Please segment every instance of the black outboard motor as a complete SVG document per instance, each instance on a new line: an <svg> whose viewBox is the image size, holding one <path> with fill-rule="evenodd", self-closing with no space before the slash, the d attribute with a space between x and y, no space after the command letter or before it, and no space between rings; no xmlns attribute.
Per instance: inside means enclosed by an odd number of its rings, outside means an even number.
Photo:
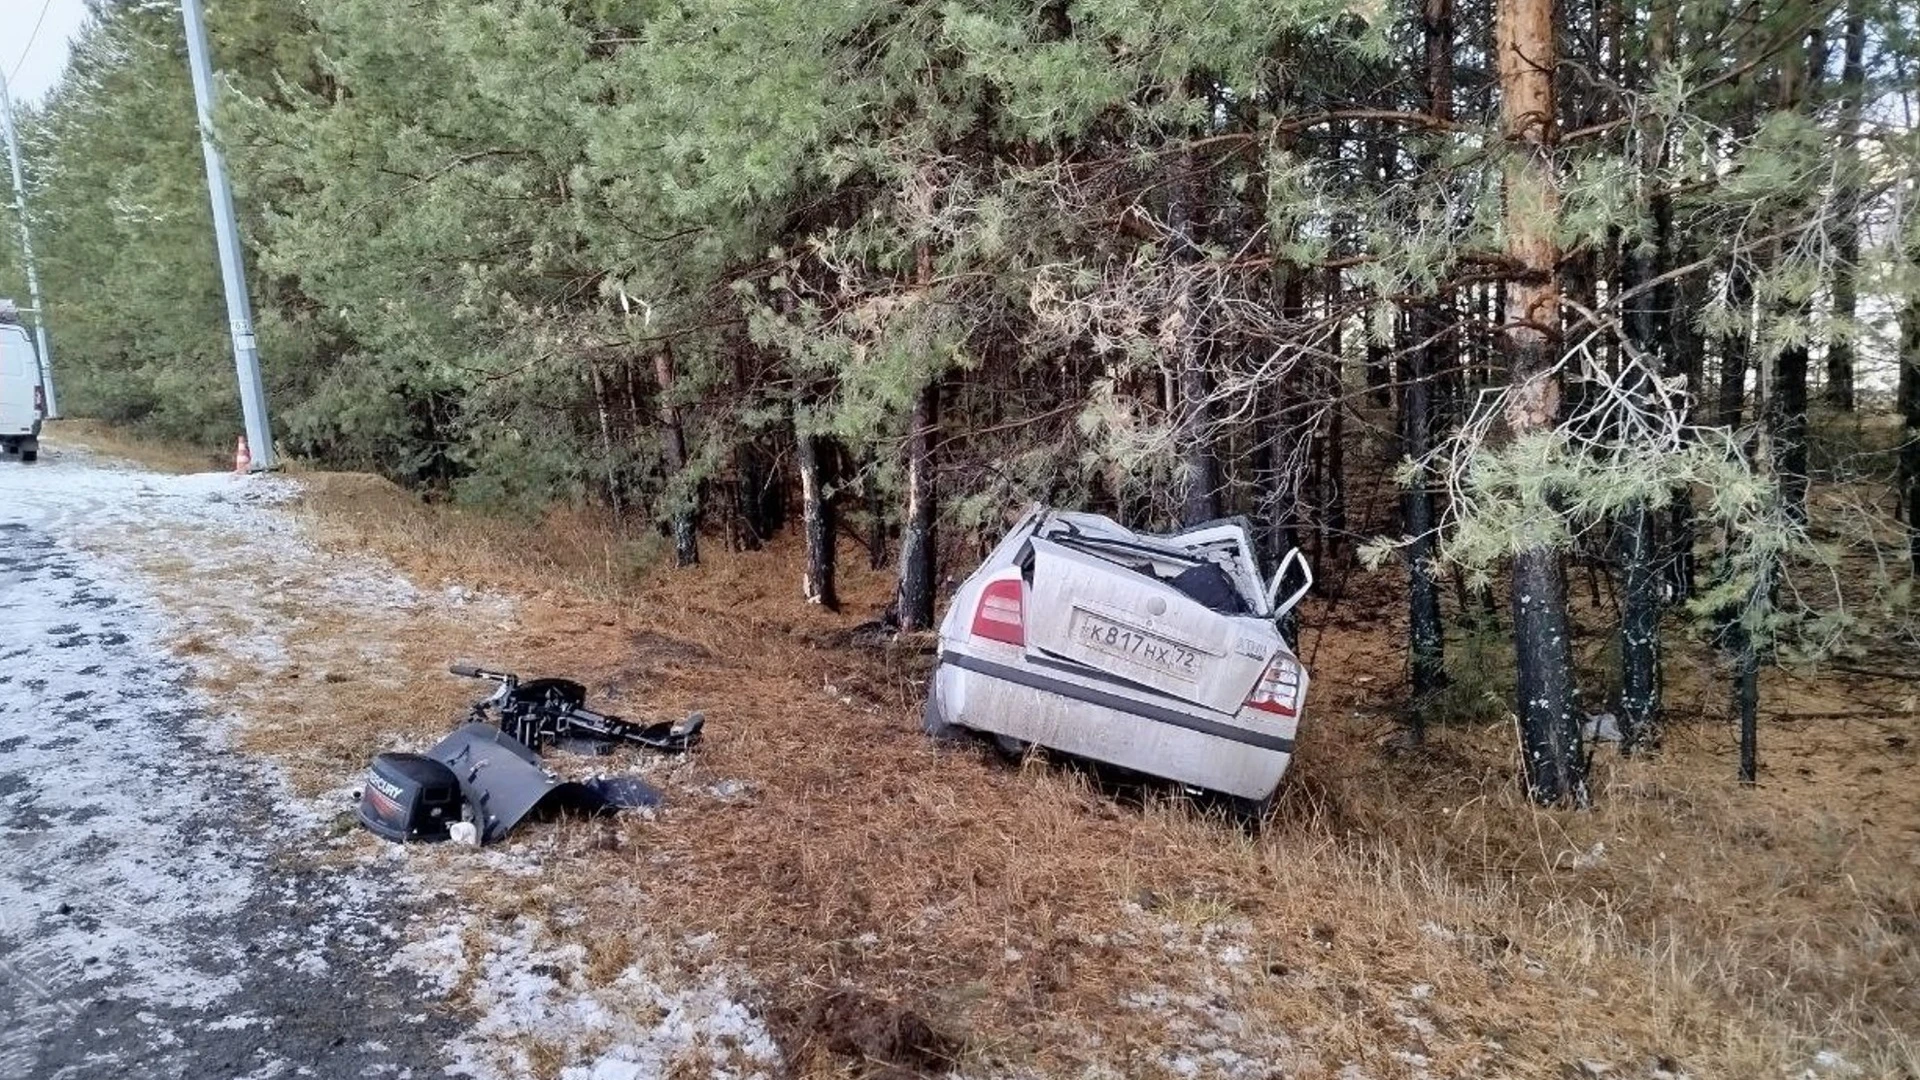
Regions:
<svg viewBox="0 0 1920 1080"><path fill-rule="evenodd" d="M450 825L462 819L463 797L456 773L445 763L423 755L387 751L376 755L367 774L358 808L359 819L370 831L396 842L447 840Z"/></svg>
<svg viewBox="0 0 1920 1080"><path fill-rule="evenodd" d="M521 821L537 813L567 811L594 813L658 806L661 793L636 777L599 777L584 783L564 781L543 767L538 750L548 745L606 753L618 741L670 753L684 753L699 740L704 718L696 712L683 721L643 725L584 708L585 687L564 678L521 681L514 675L455 664L453 673L499 682L497 691L471 708L469 720L422 754L392 752L377 754L368 772L357 809L360 822L376 834L395 842L448 840L456 823L470 822L476 831L467 839L482 844L498 842Z"/></svg>

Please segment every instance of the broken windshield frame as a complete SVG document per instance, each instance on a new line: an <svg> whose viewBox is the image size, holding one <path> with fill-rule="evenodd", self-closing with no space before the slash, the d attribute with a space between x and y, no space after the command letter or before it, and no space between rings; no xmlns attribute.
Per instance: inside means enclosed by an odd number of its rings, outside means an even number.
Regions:
<svg viewBox="0 0 1920 1080"><path fill-rule="evenodd" d="M1250 564L1245 545L1240 538L1229 536L1186 547L1145 543L1114 537L1091 535L1081 532L1072 522L1061 521L1062 531L1047 534L1043 528L1034 534L1066 547L1087 551L1096 555L1121 552L1128 552L1190 566L1215 565L1225 572L1248 609L1245 613L1219 612L1239 617L1270 618L1271 602L1256 574L1250 590L1240 575ZM1148 576L1164 584L1171 584L1154 573ZM1031 566L1023 560L1023 570Z"/></svg>

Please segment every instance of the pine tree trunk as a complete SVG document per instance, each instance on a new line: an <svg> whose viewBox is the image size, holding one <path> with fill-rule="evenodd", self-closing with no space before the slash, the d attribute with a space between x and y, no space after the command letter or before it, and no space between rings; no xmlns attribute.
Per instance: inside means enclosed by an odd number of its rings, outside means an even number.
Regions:
<svg viewBox="0 0 1920 1080"><path fill-rule="evenodd" d="M787 512L785 484L777 463L778 453L766 446L763 438L756 438L743 443L737 452L743 464L742 505L741 511L751 537L749 550L757 550L776 536L784 525Z"/></svg>
<svg viewBox="0 0 1920 1080"><path fill-rule="evenodd" d="M1555 141L1553 75L1557 65L1552 0L1497 0L1495 35L1503 136L1511 156L1505 170L1506 253L1517 271L1508 286L1504 347L1511 385L1503 419L1517 438L1550 432L1557 423L1563 392L1556 363L1559 316L1555 222L1558 216L1558 195L1548 155ZM1521 549L1512 560L1512 594L1517 676L1517 703L1527 787L1540 804L1586 801L1586 762L1573 697L1573 673L1564 566L1559 552L1545 545Z"/></svg>
<svg viewBox="0 0 1920 1080"><path fill-rule="evenodd" d="M1392 403L1391 346L1374 342L1370 338L1366 347L1366 380L1370 399L1377 407L1386 407Z"/></svg>
<svg viewBox="0 0 1920 1080"><path fill-rule="evenodd" d="M590 385L595 405L605 487L605 496L617 526L625 527L624 493L620 481L615 454L610 410L607 399L606 381L597 361L588 360L587 365Z"/></svg>
<svg viewBox="0 0 1920 1080"><path fill-rule="evenodd" d="M1299 546L1299 534L1302 472L1301 437L1298 423L1289 421L1288 413L1299 390L1300 373L1290 369L1260 391L1262 398L1256 434L1257 452L1262 463L1256 475L1260 510L1260 543L1271 566ZM1281 276L1279 306L1283 325L1298 325L1305 298L1300 270L1285 265L1276 271ZM1291 638L1292 614L1283 629Z"/></svg>
<svg viewBox="0 0 1920 1080"><path fill-rule="evenodd" d="M937 431L940 390L936 378L930 375L912 407L907 453L907 504L904 516L896 606L900 630L907 632L931 629L934 625L936 556L935 552L936 490L934 479L934 444Z"/></svg>
<svg viewBox="0 0 1920 1080"><path fill-rule="evenodd" d="M1899 457L1899 483L1909 544L1910 559L1914 576L1920 576L1920 297L1909 300L1901 316L1900 363L1897 390L1903 437Z"/></svg>
<svg viewBox="0 0 1920 1080"><path fill-rule="evenodd" d="M1806 499L1808 487L1808 453L1806 445L1808 394L1809 351L1803 344L1783 349L1775 361L1775 380L1768 402L1773 411L1770 422L1778 455L1780 490L1789 517L1799 522L1806 521Z"/></svg>
<svg viewBox="0 0 1920 1080"><path fill-rule="evenodd" d="M1202 345L1203 334L1191 289L1183 289L1164 318L1163 332L1175 353L1178 429L1176 436L1182 475L1180 516L1183 526L1197 525L1221 517L1219 465L1214 449L1210 399L1211 386ZM1169 184L1168 219L1177 260L1184 265L1196 258L1196 187L1191 154L1179 154L1173 158L1175 173Z"/></svg>
<svg viewBox="0 0 1920 1080"><path fill-rule="evenodd" d="M1840 215L1834 229L1835 267L1832 288L1833 320L1850 323L1857 311L1855 268L1860 258L1859 215L1859 155L1853 145L1858 133L1864 78L1865 19L1861 0L1851 0L1848 13L1841 87L1840 152L1840 177L1834 197ZM1829 334L1826 356L1825 400L1840 411L1853 411L1855 404L1854 349L1844 327L1840 334Z"/></svg>
<svg viewBox="0 0 1920 1080"><path fill-rule="evenodd" d="M1321 497L1324 509L1323 528L1329 560L1337 561L1344 552L1348 522L1344 448L1346 399L1345 395L1343 353L1337 328L1332 339L1328 391L1331 404L1325 452L1326 488ZM1328 302L1331 311L1340 304L1340 272L1336 269L1331 272Z"/></svg>
<svg viewBox="0 0 1920 1080"><path fill-rule="evenodd" d="M1409 541L1406 552L1409 580L1409 639L1412 701L1411 732L1416 742L1424 737L1426 715L1435 692L1445 686L1444 627L1434 558L1436 547L1434 502L1426 469L1420 467L1401 494L1402 526ZM1431 359L1435 349L1418 345L1408 351L1408 377L1400 391L1403 454L1417 463L1431 450Z"/></svg>
<svg viewBox="0 0 1920 1080"><path fill-rule="evenodd" d="M878 464L871 464L863 480L863 488L868 514L867 528L869 567L873 570L882 570L887 565L888 543L888 530L886 504L878 477Z"/></svg>
<svg viewBox="0 0 1920 1080"><path fill-rule="evenodd" d="M1376 406L1384 408L1393 403L1393 369L1392 344L1375 341L1370 315L1368 319L1366 365L1366 380L1371 399ZM1376 130L1372 142L1372 172L1383 191L1394 181L1395 150L1393 142L1381 132Z"/></svg>
<svg viewBox="0 0 1920 1080"><path fill-rule="evenodd" d="M1737 429L1741 423L1744 404L1746 380L1751 366L1751 330L1749 324L1750 307L1753 298L1751 278L1744 269L1734 268L1728 284L1730 305L1738 316L1738 322L1733 332L1719 339L1720 360L1716 423L1730 429Z"/></svg>
<svg viewBox="0 0 1920 1080"><path fill-rule="evenodd" d="M1621 556L1623 565L1621 632L1622 682L1619 705L1623 755L1658 746L1662 703L1659 576L1656 567L1655 516L1642 501L1623 512Z"/></svg>
<svg viewBox="0 0 1920 1080"><path fill-rule="evenodd" d="M806 566L803 575L803 597L807 603L823 606L830 611L839 610L835 582L837 532L834 510L828 491L833 482L837 454L831 440L821 435L804 433L796 422L796 454L801 485L806 551Z"/></svg>
<svg viewBox="0 0 1920 1080"><path fill-rule="evenodd" d="M1179 383L1181 425L1178 437L1181 449L1183 483L1180 521L1185 526L1198 525L1221 517L1220 500L1220 471L1212 446L1211 420L1208 414L1209 380L1198 348L1190 342L1183 346Z"/></svg>
<svg viewBox="0 0 1920 1080"><path fill-rule="evenodd" d="M1623 754L1657 746L1661 706L1660 597L1655 516L1643 499L1630 505L1621 516L1621 544L1622 582L1620 635L1622 682L1619 704ZM1628 303L1627 330L1637 349L1648 353L1657 348L1661 336L1657 321L1671 303L1661 288L1636 294ZM1656 277L1660 271L1659 254L1642 246L1631 258L1630 280L1635 287ZM1644 394L1650 378L1638 364L1629 385L1638 394Z"/></svg>
<svg viewBox="0 0 1920 1080"><path fill-rule="evenodd" d="M665 464L669 491L670 525L678 567L688 567L699 564L698 533L698 491L686 473L688 462L685 434L678 408L671 403L675 375L670 343L655 353L655 374L660 396L660 415Z"/></svg>
<svg viewBox="0 0 1920 1080"><path fill-rule="evenodd" d="M757 446L750 440L741 443L734 448L733 526L729 531L736 550L758 551L769 537L763 517L762 492L766 483Z"/></svg>
<svg viewBox="0 0 1920 1080"><path fill-rule="evenodd" d="M1685 408L1688 427L1683 437L1693 442L1702 404L1695 397L1703 392L1704 342L1692 319L1702 306L1706 277L1698 273L1682 278L1671 291L1675 311L1667 326L1669 360L1664 372L1670 377L1683 377L1690 392ZM1683 602L1692 598L1697 590L1697 575L1695 510L1690 486L1678 485L1673 493L1667 532L1669 585L1673 600ZM1689 259L1688 253L1672 255L1673 262L1685 264Z"/></svg>
<svg viewBox="0 0 1920 1080"><path fill-rule="evenodd" d="M1775 456L1773 460L1786 512L1795 521L1805 523L1808 483L1807 416L1810 355L1808 347L1803 342L1783 349L1775 359L1773 386L1769 388L1767 417ZM1779 80L1781 109L1807 112L1824 68L1825 44L1824 33L1815 30L1806 56L1793 47L1786 50ZM1799 315L1808 315L1808 305L1800 305Z"/></svg>
<svg viewBox="0 0 1920 1080"><path fill-rule="evenodd" d="M1417 464L1401 496L1402 524L1409 541L1407 555L1409 582L1409 644L1412 701L1411 734L1416 743L1424 738L1426 719L1434 694L1446 684L1441 592L1433 561L1436 551L1436 514L1431 479L1422 461L1433 448L1435 372L1457 366L1458 339L1449 323L1444 297L1435 297L1415 308L1413 344L1407 351L1407 376L1400 395L1403 456ZM1442 122L1452 119L1453 0L1425 0L1422 15L1426 101L1429 114ZM1430 173L1438 163L1430 158L1421 164Z"/></svg>
<svg viewBox="0 0 1920 1080"><path fill-rule="evenodd" d="M1702 393L1703 343L1694 322L1707 278L1697 271L1658 286L1652 297L1652 329L1663 352L1662 376L1683 381L1689 392L1682 402L1682 439L1694 442L1693 427L1697 422L1695 398ZM1695 518L1691 486L1682 483L1674 488L1665 521L1664 565L1668 601L1690 599L1695 591ZM1641 87L1646 90L1670 62L1676 41L1679 0L1652 0L1647 64ZM1671 196L1659 184L1649 198L1655 225L1657 261L1645 272L1659 274L1688 263L1685 244L1674 236ZM1652 156L1649 174L1664 168L1672 153L1660 128L1651 124L1643 138Z"/></svg>
<svg viewBox="0 0 1920 1080"><path fill-rule="evenodd" d="M1738 775L1741 783L1751 785L1757 782L1757 750L1758 654L1744 632L1736 630L1734 655L1733 702L1739 733L1739 756Z"/></svg>
<svg viewBox="0 0 1920 1080"><path fill-rule="evenodd" d="M1659 517L1643 498L1629 505L1620 516L1621 608L1621 688L1618 706L1622 754L1632 754L1658 745L1662 705L1662 664L1660 633ZM1655 376L1672 376L1677 363L1667 322L1675 317L1672 284L1661 280L1670 257L1671 205L1655 179L1666 159L1664 131L1650 121L1641 130L1640 164L1654 223L1652 242L1637 242L1622 260L1622 283L1628 291L1624 312L1627 343L1631 347L1624 384L1633 396L1650 407L1649 393ZM1670 52L1673 6L1671 1L1654 5L1647 51L1649 68L1661 67ZM1686 502L1685 491L1675 501Z"/></svg>

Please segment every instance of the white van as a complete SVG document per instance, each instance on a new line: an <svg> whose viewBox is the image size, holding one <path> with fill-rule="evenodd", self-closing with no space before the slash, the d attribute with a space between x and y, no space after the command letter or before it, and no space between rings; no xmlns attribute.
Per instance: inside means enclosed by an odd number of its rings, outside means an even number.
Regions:
<svg viewBox="0 0 1920 1080"><path fill-rule="evenodd" d="M0 451L9 456L18 455L22 462L34 462L37 458L45 403L37 355L28 331L17 323L0 321Z"/></svg>

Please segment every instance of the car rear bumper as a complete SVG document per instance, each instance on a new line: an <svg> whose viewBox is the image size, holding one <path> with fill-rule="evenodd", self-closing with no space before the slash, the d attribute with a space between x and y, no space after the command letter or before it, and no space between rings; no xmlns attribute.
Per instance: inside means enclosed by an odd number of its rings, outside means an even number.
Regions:
<svg viewBox="0 0 1920 1080"><path fill-rule="evenodd" d="M950 647L943 650L933 686L944 721L967 728L1007 736L1074 755L1244 798L1260 799L1272 794L1289 764L1294 746L1291 722L1254 727L1203 709L1179 708L1100 687L1094 680L1052 675L1025 663L1010 663Z"/></svg>

